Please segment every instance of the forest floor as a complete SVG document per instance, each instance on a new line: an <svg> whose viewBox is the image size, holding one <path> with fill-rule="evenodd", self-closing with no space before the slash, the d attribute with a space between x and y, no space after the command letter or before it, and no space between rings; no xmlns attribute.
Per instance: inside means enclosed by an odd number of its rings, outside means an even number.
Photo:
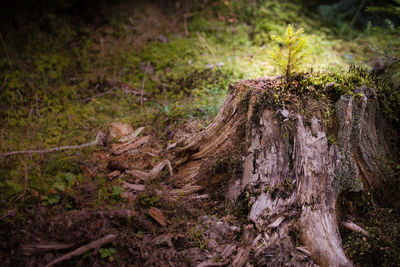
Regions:
<svg viewBox="0 0 400 267"><path fill-rule="evenodd" d="M87 14L88 22L78 14L61 15L51 9L38 22L20 21L1 36L4 57L0 59L0 121L0 151L39 150L68 145L78 145L92 141L100 131L107 133L107 143L82 149L43 154L33 153L0 158L0 261L9 266L42 266L75 249L107 237L101 248L82 250L64 261L65 265L100 265L193 266L201 263L219 266L248 259L250 252L243 247L254 239L253 226L246 221L246 207L225 205L195 184L174 175L176 170L169 170L170 150L177 142L204 129L217 113L229 83L240 80L276 75L278 71L268 60L267 52L273 45L269 34L283 32L289 22L305 29L305 36L310 42L309 55L304 61L304 70L322 71L346 69L351 64L367 64L374 56L364 41L373 43L384 38L378 34L367 36L364 32L353 30L341 35L338 29L324 22L322 18L293 1L274 2L211 1L207 4L191 4L179 2L171 4L144 1L136 4L122 3L98 7ZM363 244L357 247L349 246L350 257L357 258L368 242L357 236ZM378 213L390 219L396 213L383 207Z"/></svg>

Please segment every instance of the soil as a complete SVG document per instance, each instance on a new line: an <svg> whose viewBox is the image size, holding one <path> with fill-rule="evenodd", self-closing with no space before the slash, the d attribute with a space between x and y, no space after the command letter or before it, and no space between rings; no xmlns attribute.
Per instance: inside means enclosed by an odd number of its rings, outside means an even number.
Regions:
<svg viewBox="0 0 400 267"><path fill-rule="evenodd" d="M41 206L39 201L36 206L24 207L23 217L16 214L15 210L3 215L0 221L0 260L4 266L44 266L58 257L110 234L117 234L116 239L100 248L93 249L62 262L60 266L181 266L221 266L234 262L238 249L251 240L252 225L246 225L232 213L226 210L222 204L214 200L198 186L190 184L185 180L171 175L164 169L154 180L145 182L130 174L130 170L148 172L169 154L165 149L170 144L151 135L148 142L133 151L129 151L117 156L112 154L112 142L94 152L91 158L81 164L81 170L88 179L72 189L76 192L61 203L48 207ZM143 192L127 189L115 202L113 206L100 205L96 208L91 204L99 197L100 177L106 177L109 188L119 180L132 185L141 185L140 190L144 187ZM197 131L196 122L190 120L174 130L177 138L188 136ZM166 225L161 225L159 220L149 215L150 208L157 208L166 220ZM113 248L117 251L111 257L102 255L107 248ZM72 203L73 209L68 208L67 202Z"/></svg>

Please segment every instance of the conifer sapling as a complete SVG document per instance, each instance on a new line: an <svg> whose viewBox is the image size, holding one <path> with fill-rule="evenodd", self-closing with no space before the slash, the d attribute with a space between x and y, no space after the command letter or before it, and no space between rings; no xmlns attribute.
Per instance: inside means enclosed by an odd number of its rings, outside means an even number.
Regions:
<svg viewBox="0 0 400 267"><path fill-rule="evenodd" d="M308 45L306 39L300 36L304 32L303 28L296 30L292 24L289 24L286 29L285 34L281 37L276 35L272 35L271 38L279 43L283 45L283 50L279 47L274 47L273 50L268 53L272 61L285 76L286 82L289 83L291 75L298 70L302 63L302 59L303 59L305 55L305 51Z"/></svg>

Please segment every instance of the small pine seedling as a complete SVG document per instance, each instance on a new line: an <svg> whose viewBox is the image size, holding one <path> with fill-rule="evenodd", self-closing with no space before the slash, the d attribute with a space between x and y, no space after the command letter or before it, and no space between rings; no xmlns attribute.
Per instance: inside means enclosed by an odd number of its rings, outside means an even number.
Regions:
<svg viewBox="0 0 400 267"><path fill-rule="evenodd" d="M289 24L286 29L285 34L281 37L276 35L272 35L271 38L281 44L282 44L285 49L283 51L278 47L272 48L274 49L268 53L272 61L285 76L286 82L289 83L292 73L298 70L302 63L302 59L303 59L305 55L305 51L308 46L306 39L300 36L304 31L303 27L296 31L293 25Z"/></svg>

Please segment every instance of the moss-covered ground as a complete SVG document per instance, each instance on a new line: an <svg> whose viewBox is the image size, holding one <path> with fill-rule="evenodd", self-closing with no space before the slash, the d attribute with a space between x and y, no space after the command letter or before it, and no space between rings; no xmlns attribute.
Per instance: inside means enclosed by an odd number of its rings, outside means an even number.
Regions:
<svg viewBox="0 0 400 267"><path fill-rule="evenodd" d="M239 80L279 74L268 58L267 52L274 44L270 38L271 34L281 34L289 23L305 29L304 37L309 41L309 50L303 65L304 71L336 71L348 68L349 64L364 65L373 55L364 43L367 39L373 42L381 41L379 33L369 35L357 30L352 39L340 35L335 27L327 25L319 15L305 8L300 1L225 1L215 0L197 4L177 1L131 3L126 1L98 6L88 21L75 14L67 14L51 9L36 20L22 14L8 25L2 26L0 49L0 152L48 148L67 145L76 145L92 141L100 130L106 131L112 122L126 122L134 128L145 127L145 133L157 140L156 147L175 142L174 133L190 123L192 131L198 131L205 127L217 113L229 84ZM121 205L121 181L110 182L101 171L90 175L90 160L99 148L93 147L87 149L67 151L41 155L33 154L0 158L0 215L8 226L16 219L23 225L30 223L37 209L48 207L52 217L64 211L96 208L111 209ZM157 206L158 198L151 196L142 196L141 205ZM79 198L80 190L88 184L93 184L88 197Z"/></svg>

